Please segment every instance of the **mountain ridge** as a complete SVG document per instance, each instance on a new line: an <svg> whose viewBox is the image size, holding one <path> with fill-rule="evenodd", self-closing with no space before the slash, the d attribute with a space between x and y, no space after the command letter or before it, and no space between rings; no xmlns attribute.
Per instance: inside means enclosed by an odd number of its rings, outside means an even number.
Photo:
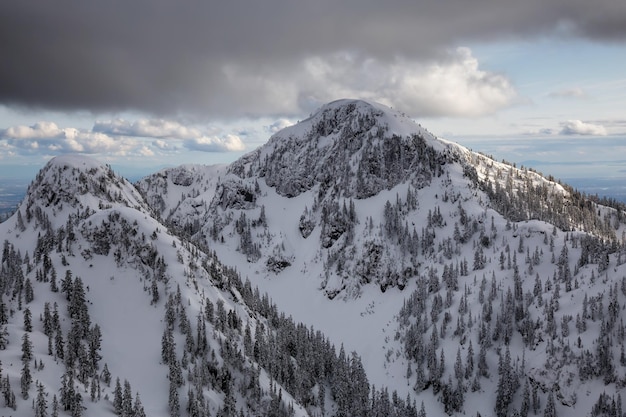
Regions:
<svg viewBox="0 0 626 417"><path fill-rule="evenodd" d="M124 307L137 308L137 323L153 323L145 342L136 341L150 358L141 377L128 359L111 360L111 352L123 352L122 345L107 338L102 351L113 373L161 394L143 400L151 415L178 415L173 401L186 395L189 407L222 415L235 404L245 412L278 415L421 415L420 402L428 415L594 415L621 415L621 390L626 384L624 308L626 304L625 227L623 206L609 207L527 169L519 169L435 137L408 118L384 106L361 101L344 100L328 104L300 124L278 133L265 145L227 167L183 166L160 171L131 186L104 165L77 157L54 159L38 176L18 212L0 227L6 239L1 268L2 301L15 312L30 308L34 317L44 314L44 305L78 303L51 289L53 271L73 271L88 288L94 322L108 314L106 302L122 287L125 300L115 313L116 321L101 322L102 329L133 339L132 329L123 323ZM48 359L44 326L34 323L35 353L48 370L37 375L51 393L64 371L53 354ZM28 333L14 316L6 321L11 364L9 395L19 377L19 338ZM97 388L110 402L83 403L89 411L104 415L115 410L113 386ZM198 376L194 361L221 376L217 380ZM77 320L68 312L61 327L65 338ZM189 382L179 383L177 364L185 364ZM18 416L28 413L28 400L19 399ZM88 391L94 384L79 381L76 389ZM206 350L201 350L203 325L207 335ZM63 186L65 194L54 193L54 186ZM25 391L34 397L38 384ZM195 316L198 328L188 331ZM306 363L325 357L311 368Z"/></svg>
<svg viewBox="0 0 626 417"><path fill-rule="evenodd" d="M5 237L0 265L0 350L5 351L0 366L0 387L6 412L12 415L116 415L131 416L156 415L292 415L303 416L325 412L342 413L357 406L370 411L369 393L390 402L388 391L372 391L358 356L336 348L322 333L280 314L270 299L241 278L234 269L222 264L208 248L195 244L162 222L133 186L113 172L110 167L84 156L53 158L36 176L23 203L8 221L0 224L0 236ZM414 409L414 403L394 403L392 408L404 413ZM194 185L178 174L175 181L182 187Z"/></svg>

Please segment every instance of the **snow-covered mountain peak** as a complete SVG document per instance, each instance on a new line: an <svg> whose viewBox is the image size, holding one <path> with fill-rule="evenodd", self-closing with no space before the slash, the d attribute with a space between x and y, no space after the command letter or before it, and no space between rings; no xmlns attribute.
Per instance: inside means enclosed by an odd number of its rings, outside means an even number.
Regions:
<svg viewBox="0 0 626 417"><path fill-rule="evenodd" d="M435 138L412 119L403 113L378 102L361 99L341 99L326 104L321 107L307 120L332 119L340 121L356 117L362 117L374 119L377 125L384 127L390 135L387 137L400 136L409 136L415 134L420 134L424 136L429 136L429 140Z"/></svg>
<svg viewBox="0 0 626 417"><path fill-rule="evenodd" d="M136 208L146 212L150 210L134 187L125 179L115 173L111 167L92 158L80 155L64 155L52 159L40 170L35 179L30 185L25 199L20 206L17 213L20 218L26 219L29 224L33 216L36 220L33 227L44 226L50 222L54 225L61 225L65 223L69 215L82 216L86 217L96 208L109 208L120 206ZM18 227L23 230L23 220Z"/></svg>
<svg viewBox="0 0 626 417"><path fill-rule="evenodd" d="M271 137L267 144L240 159L230 167L229 172L240 178L261 177L282 196L293 197L318 186L321 199L329 192L359 199L370 197L385 189L390 189L412 177L418 189L427 183L439 165L445 162L441 152L446 146L408 117L383 105L360 100L339 100L323 106L309 118L282 130Z"/></svg>
<svg viewBox="0 0 626 417"><path fill-rule="evenodd" d="M329 136L344 129L351 129L355 131L376 127L383 129L389 134L383 137L404 136L409 136L413 134L420 134L425 135L426 131L405 114L379 103L360 99L341 99L326 104L322 106L308 118L297 124L288 127L274 135L279 137L302 136L302 132L313 129L321 136Z"/></svg>
<svg viewBox="0 0 626 417"><path fill-rule="evenodd" d="M75 154L69 154L67 155L62 155L52 158L46 165L44 169L50 169L51 167L74 168L85 171L90 170L106 169L106 165L95 159L85 155Z"/></svg>

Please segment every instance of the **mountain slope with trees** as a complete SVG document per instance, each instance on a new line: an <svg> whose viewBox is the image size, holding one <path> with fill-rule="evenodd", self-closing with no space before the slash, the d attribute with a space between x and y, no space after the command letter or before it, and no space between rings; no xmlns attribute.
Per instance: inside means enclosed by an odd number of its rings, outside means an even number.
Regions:
<svg viewBox="0 0 626 417"><path fill-rule="evenodd" d="M623 342L624 277L624 207L616 202L590 197L533 171L501 162L436 137L402 114L378 104L355 100L343 100L327 104L307 119L274 135L267 144L234 162L211 194L212 200L198 227L187 227L193 239L209 244L222 261L233 266L274 297L279 307L363 355L365 369L375 383L387 385L418 400L426 400L427 410L506 415L527 410L526 391L535 399L531 410L541 415L549 402L558 413L588 414L596 401L615 400L624 382L626 360L620 360ZM577 398L582 389L590 399ZM490 401L483 401L489 392L495 393ZM610 306L613 318L606 322Z"/></svg>
<svg viewBox="0 0 626 417"><path fill-rule="evenodd" d="M268 296L261 293L233 269L223 265L210 250L171 233L131 184L114 173L110 168L86 157L56 157L45 166L30 186L26 198L12 218L0 225L0 235L4 237L0 271L0 348L3 352L0 381L5 415L116 415L127 416L158 415L228 416L235 415L313 415L325 412L347 415L349 409L375 410L370 394L388 405L391 399L387 391L371 388L358 355L336 346L319 331L299 323L279 312ZM416 414L415 404L402 402L390 406L399 412Z"/></svg>
<svg viewBox="0 0 626 417"><path fill-rule="evenodd" d="M99 162L78 156L54 158L35 178L17 212L0 226L3 245L0 273L0 342L4 404L12 415L287 415L308 416L541 415L623 415L621 392L626 383L625 329L626 284L624 207L614 201L592 198L530 170L513 166L437 138L402 114L384 106L360 100L342 100L325 105L307 119L274 135L265 145L228 166L184 166L160 171L132 185Z"/></svg>

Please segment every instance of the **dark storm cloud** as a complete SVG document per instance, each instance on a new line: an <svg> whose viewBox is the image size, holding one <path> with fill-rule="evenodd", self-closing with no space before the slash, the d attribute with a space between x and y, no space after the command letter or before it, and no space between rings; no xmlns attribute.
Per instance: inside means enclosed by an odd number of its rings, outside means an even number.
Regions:
<svg viewBox="0 0 626 417"><path fill-rule="evenodd" d="M0 103L59 109L117 110L134 109L159 114L182 112L219 116L295 113L317 103L313 93L324 83L309 81L316 75L307 59L314 57L328 64L334 54L346 51L362 57L359 64L370 59L377 63L392 62L399 57L408 60L438 59L436 53L443 47L454 47L463 43L534 35L554 31L601 40L624 41L626 37L626 8L621 0L580 1L576 0L456 0L443 2L438 0L415 1L331 0L204 1L198 0L107 0L81 1L3 0L0 4L0 44L3 50L0 65ZM299 86L308 83L309 90Z"/></svg>

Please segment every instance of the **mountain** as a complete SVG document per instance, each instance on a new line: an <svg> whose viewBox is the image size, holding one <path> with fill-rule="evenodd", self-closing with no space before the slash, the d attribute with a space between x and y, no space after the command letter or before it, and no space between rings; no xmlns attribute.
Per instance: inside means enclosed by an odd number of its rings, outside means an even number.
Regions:
<svg viewBox="0 0 626 417"><path fill-rule="evenodd" d="M324 106L309 118L274 135L266 144L230 165L216 187L189 185L181 190L174 185L182 169L191 176L190 169L178 168L169 174L173 197L184 196L163 206L178 227L190 233L195 240L227 248L229 252L240 252L242 256L259 270L277 272L292 265L323 264L318 277L322 289L331 298L341 294L350 298L358 297L363 285L374 282L384 291L391 286L403 288L422 262L442 251L436 235L453 238L453 242L445 242L446 258L478 232L489 246L489 237L483 223L493 217L495 222L541 220L564 230L581 230L615 241L617 230L606 224L606 215L621 223L623 211L613 210L598 217L590 200L572 190L530 171L500 163L455 144L438 139L404 115L378 104L357 100L341 100ZM165 189L151 190L150 185L168 174L163 172L138 182L138 188L150 199L169 195Z"/></svg>
<svg viewBox="0 0 626 417"><path fill-rule="evenodd" d="M530 170L516 167L435 137L408 117L385 106L361 100L340 100L321 107L307 119L277 133L264 145L227 166L186 165L157 172L132 185L99 162L79 156L55 158L38 174L17 212L0 226L0 236L5 237L0 276L1 295L2 391L13 415L31 415L46 400L50 414L55 393L64 414L107 415L142 415L128 411L138 393L145 415L362 415L399 416L448 415L623 415L620 391L626 386L624 311L626 288L624 205L592 198Z"/></svg>
<svg viewBox="0 0 626 417"><path fill-rule="evenodd" d="M223 263L236 268L296 319L319 328L334 341L361 355L366 372L373 382L425 403L428 412L503 414L527 410L526 392L535 399L530 408L541 414L553 396L557 414L588 415L595 403L615 399L626 381L623 355L624 257L624 206L611 201L599 201L528 169L513 166L436 137L403 114L379 104L358 100L341 100L323 106L309 118L277 133L264 145L229 166L216 186L196 196L210 202L205 211L190 212L177 202L169 208L178 219L190 219L183 227L192 240L209 245ZM500 388L504 379L509 380L506 395ZM149 195L143 180L136 185ZM610 303L613 318L608 320Z"/></svg>
<svg viewBox="0 0 626 417"><path fill-rule="evenodd" d="M274 304L234 270L222 264L209 249L172 232L176 229L160 221L159 206L151 207L134 186L97 161L79 155L52 159L37 175L16 213L0 226L0 236L4 237L0 273L0 391L4 398L2 415L120 415L124 416L195 415L199 416L264 415L312 415L344 409L371 406L361 392L369 393L370 387L359 357L336 347L321 333L280 313ZM192 186L203 169L187 168L195 173L190 182L180 169L174 179L181 186ZM414 405L401 403L392 408L405 412Z"/></svg>

